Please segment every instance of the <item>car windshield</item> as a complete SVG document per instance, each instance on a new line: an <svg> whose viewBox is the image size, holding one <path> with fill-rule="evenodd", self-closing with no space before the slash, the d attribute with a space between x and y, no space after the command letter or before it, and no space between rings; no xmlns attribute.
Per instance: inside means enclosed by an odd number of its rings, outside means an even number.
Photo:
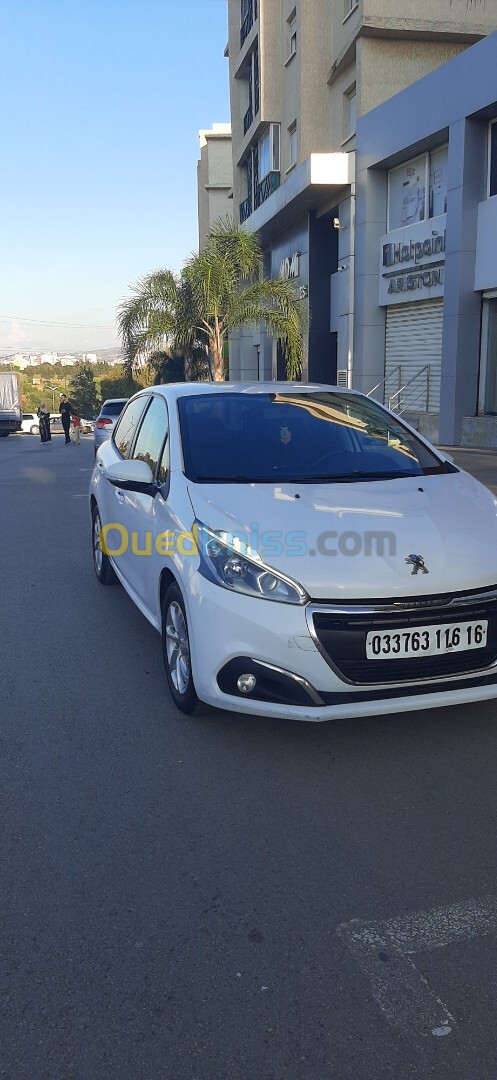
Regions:
<svg viewBox="0 0 497 1080"><path fill-rule="evenodd" d="M371 400L345 392L302 392L290 391L273 393L212 393L179 397L178 404L186 476L196 483L351 482L392 479L455 471L455 467L442 461L399 422Z"/></svg>
<svg viewBox="0 0 497 1080"><path fill-rule="evenodd" d="M102 406L101 415L111 417L118 417L123 410L126 401L122 400L124 401L106 403Z"/></svg>

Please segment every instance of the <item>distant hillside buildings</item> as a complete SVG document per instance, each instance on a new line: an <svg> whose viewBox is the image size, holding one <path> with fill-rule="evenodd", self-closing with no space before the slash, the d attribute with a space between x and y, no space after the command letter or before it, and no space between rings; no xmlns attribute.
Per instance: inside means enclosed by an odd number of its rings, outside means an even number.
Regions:
<svg viewBox="0 0 497 1080"><path fill-rule="evenodd" d="M100 356L96 352L73 354L59 354L54 351L35 354L23 353L17 353L6 356L0 358L0 363L9 364L21 370L31 367L35 367L45 364L55 365L60 364L65 367L69 367L74 366L80 363L88 363L95 364L100 361L113 365L117 365L121 363L121 357L112 357L112 358Z"/></svg>

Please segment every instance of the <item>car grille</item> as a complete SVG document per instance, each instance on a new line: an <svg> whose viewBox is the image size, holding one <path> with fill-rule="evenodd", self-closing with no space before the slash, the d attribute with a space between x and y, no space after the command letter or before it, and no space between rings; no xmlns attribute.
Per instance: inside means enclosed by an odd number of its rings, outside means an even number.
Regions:
<svg viewBox="0 0 497 1080"><path fill-rule="evenodd" d="M342 615L336 611L314 610L311 615L315 636L323 653L333 668L348 682L371 685L414 681L455 676L486 669L497 661L497 598L476 600L473 604L458 604L456 599L450 606L433 606L433 598L427 597L426 607L418 606L414 609L392 612L390 603L388 612L350 614L350 609ZM482 620L489 620L486 648L440 656L399 658L394 660L370 660L366 658L366 637L369 632L381 632L397 629L413 629L417 626Z"/></svg>

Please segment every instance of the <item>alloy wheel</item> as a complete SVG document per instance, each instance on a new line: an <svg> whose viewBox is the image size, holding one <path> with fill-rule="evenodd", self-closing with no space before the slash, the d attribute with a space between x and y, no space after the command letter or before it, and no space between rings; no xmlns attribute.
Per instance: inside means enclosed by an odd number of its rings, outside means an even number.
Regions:
<svg viewBox="0 0 497 1080"><path fill-rule="evenodd" d="M167 611L165 631L167 663L171 680L178 694L185 694L189 685L191 673L191 666L189 642L185 619L178 601L171 601Z"/></svg>
<svg viewBox="0 0 497 1080"><path fill-rule="evenodd" d="M95 564L95 568L98 574L102 574L103 558L103 553L100 544L101 524L98 510L93 517L93 555Z"/></svg>

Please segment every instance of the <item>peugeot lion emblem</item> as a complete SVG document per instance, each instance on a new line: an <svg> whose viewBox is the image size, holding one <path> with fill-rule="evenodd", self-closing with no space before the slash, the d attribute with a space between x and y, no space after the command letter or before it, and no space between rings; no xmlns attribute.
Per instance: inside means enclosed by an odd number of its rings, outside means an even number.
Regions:
<svg viewBox="0 0 497 1080"><path fill-rule="evenodd" d="M417 575L420 571L424 574L428 574L429 572L425 565L424 559L422 556L415 554L410 554L405 560L406 565L412 565L412 575Z"/></svg>

